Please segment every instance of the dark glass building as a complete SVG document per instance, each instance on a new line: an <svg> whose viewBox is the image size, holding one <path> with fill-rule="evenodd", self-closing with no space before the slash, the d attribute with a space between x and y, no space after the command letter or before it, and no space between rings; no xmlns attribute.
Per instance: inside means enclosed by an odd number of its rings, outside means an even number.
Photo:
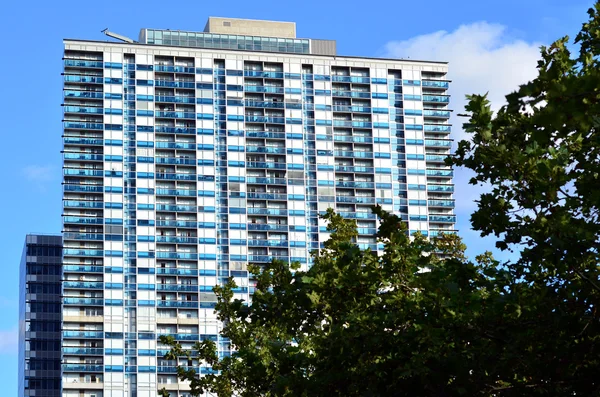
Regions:
<svg viewBox="0 0 600 397"><path fill-rule="evenodd" d="M19 397L60 397L61 393L61 290L62 268L62 237L51 235L27 235L20 266L19 339Z"/></svg>

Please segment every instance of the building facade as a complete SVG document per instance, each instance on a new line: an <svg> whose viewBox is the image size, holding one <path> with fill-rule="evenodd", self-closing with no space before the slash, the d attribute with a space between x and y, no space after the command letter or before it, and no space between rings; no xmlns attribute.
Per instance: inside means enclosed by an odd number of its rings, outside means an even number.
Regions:
<svg viewBox="0 0 600 397"><path fill-rule="evenodd" d="M19 397L61 397L61 310L62 240L61 236L43 235L27 235L21 260L20 268L19 333Z"/></svg>
<svg viewBox="0 0 600 397"><path fill-rule="evenodd" d="M254 287L247 271L247 263L265 263L275 257L310 266L310 250L318 249L328 236L318 214L331 207L359 224L358 245L378 249L374 234L378 223L370 208L376 204L403 217L411 230L433 235L454 229L452 170L443 164L450 149L447 64L443 63L337 56L334 41L295 38L295 24L211 18L204 33L142 29L138 42L64 41L64 267L62 396L69 397L153 397L164 386L175 396L188 396L186 386L177 382L174 363L164 360L165 347L156 342L159 335L170 334L185 345L206 338L216 341L222 355L229 354L229 342L221 338L213 309L217 299L211 289L233 276L237 284L236 298L249 299Z"/></svg>

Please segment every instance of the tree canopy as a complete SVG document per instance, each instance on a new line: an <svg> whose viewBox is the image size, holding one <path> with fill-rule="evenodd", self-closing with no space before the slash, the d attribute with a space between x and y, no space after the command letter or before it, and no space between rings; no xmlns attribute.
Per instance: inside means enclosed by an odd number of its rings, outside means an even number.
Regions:
<svg viewBox="0 0 600 397"><path fill-rule="evenodd" d="M168 358L198 358L215 372L199 377L195 368L179 367L179 378L191 381L192 396L208 392L223 396L445 396L600 395L599 276L600 133L600 4L595 5L575 40L580 52L570 54L567 36L542 49L536 78L506 97L506 104L494 115L485 95L471 95L466 110L471 114L465 128L472 139L462 142L448 163L474 170L473 184L487 183L492 191L482 195L471 218L473 228L483 235L496 235L498 248L518 250L518 260L500 264L487 252L471 261L464 257L464 247L456 235L444 235L430 240L418 235L411 239L399 218L375 208L381 223L377 236L384 247L383 256L356 246L356 224L330 211L323 215L332 234L324 249L314 253L314 264L308 271L276 260L263 268L251 267L258 285L250 303L233 299L234 282L214 288L218 296L217 313L224 326L222 335L230 340L235 353L219 359L214 342L203 341L186 351L169 336L160 339L173 348Z"/></svg>

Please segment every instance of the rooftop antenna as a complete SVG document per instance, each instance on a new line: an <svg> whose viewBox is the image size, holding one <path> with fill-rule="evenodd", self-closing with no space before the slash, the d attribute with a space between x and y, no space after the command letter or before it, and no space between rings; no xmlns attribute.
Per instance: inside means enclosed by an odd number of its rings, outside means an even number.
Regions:
<svg viewBox="0 0 600 397"><path fill-rule="evenodd" d="M135 41L125 36L109 31L107 27L106 29L102 30L101 32L108 36L127 43L138 43Z"/></svg>

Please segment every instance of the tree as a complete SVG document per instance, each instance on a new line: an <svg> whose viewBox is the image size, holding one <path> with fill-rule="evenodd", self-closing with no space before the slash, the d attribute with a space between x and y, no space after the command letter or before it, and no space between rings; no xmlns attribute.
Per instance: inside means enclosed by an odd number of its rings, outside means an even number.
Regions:
<svg viewBox="0 0 600 397"><path fill-rule="evenodd" d="M229 397L235 392L242 396L298 396L321 395L348 396L482 395L504 385L495 367L507 367L495 364L505 342L497 329L502 322L509 324L518 319L519 312L514 296L506 291L515 282L506 271L496 269L497 262L483 255L477 265L462 259L462 246L456 236L446 236L430 241L419 235L409 239L405 225L395 216L374 208L381 221L378 238L385 248L382 257L368 250L360 250L353 240L357 235L355 222L344 219L330 210L323 216L329 223L328 228L332 233L323 250L314 254L314 264L307 272L279 261L274 261L263 269L251 268L258 282L251 303L232 300L234 283L215 288L218 298L216 310L224 326L222 333L236 349L234 356L218 359L214 342L203 341L187 352L171 337L163 336L160 341L174 348L166 357L172 360L198 358L212 367L216 373L198 377L196 369L179 367L179 378L191 381L193 395L210 392ZM448 258L441 260L434 252Z"/></svg>
<svg viewBox="0 0 600 397"><path fill-rule="evenodd" d="M519 250L517 261L499 264L488 252L471 262L462 255L463 247L456 235L429 240L417 234L412 240L400 219L377 208L373 209L382 222L376 237L385 247L383 256L355 246L356 225L329 210L325 216L332 234L323 251L314 253L314 265L306 271L277 260L263 268L251 267L258 284L251 302L232 300L234 283L215 288L218 297L217 312L224 325L222 335L229 338L235 350L233 356L218 358L215 344L207 340L186 351L170 337L161 337L162 342L172 347L169 359L199 360L215 371L199 378L194 368L179 367L179 378L191 381L193 396L208 392L223 396L445 396L600 395L600 327L597 309L600 290L598 262L600 190L596 189L600 172L600 57L600 5L596 4L575 40L581 51L572 57L566 36L541 51L537 78L506 97L507 103L494 116L485 95L469 97L470 120L464 125L473 138L462 142L449 163L474 170L473 184L488 183L492 192L482 195L471 219L473 227L484 235L495 234L500 249Z"/></svg>
<svg viewBox="0 0 600 397"><path fill-rule="evenodd" d="M467 109L472 113L465 129L473 134L472 142L462 141L451 164L468 168L476 172L471 184L489 183L492 191L481 196L477 210L471 217L473 227L484 235L494 234L498 238L497 247L521 251L519 260L507 265L517 278L532 289L533 301L527 302L526 309L536 315L528 329L532 336L540 336L537 342L525 347L539 362L538 371L529 370L527 376L541 383L586 395L599 394L598 372L600 347L599 296L600 191L598 187L600 170L600 3L588 11L590 17L574 40L580 51L573 56L567 47L568 37L562 38L547 48L542 47L538 77L506 97L507 103L496 115L492 114L485 96L471 96Z"/></svg>

